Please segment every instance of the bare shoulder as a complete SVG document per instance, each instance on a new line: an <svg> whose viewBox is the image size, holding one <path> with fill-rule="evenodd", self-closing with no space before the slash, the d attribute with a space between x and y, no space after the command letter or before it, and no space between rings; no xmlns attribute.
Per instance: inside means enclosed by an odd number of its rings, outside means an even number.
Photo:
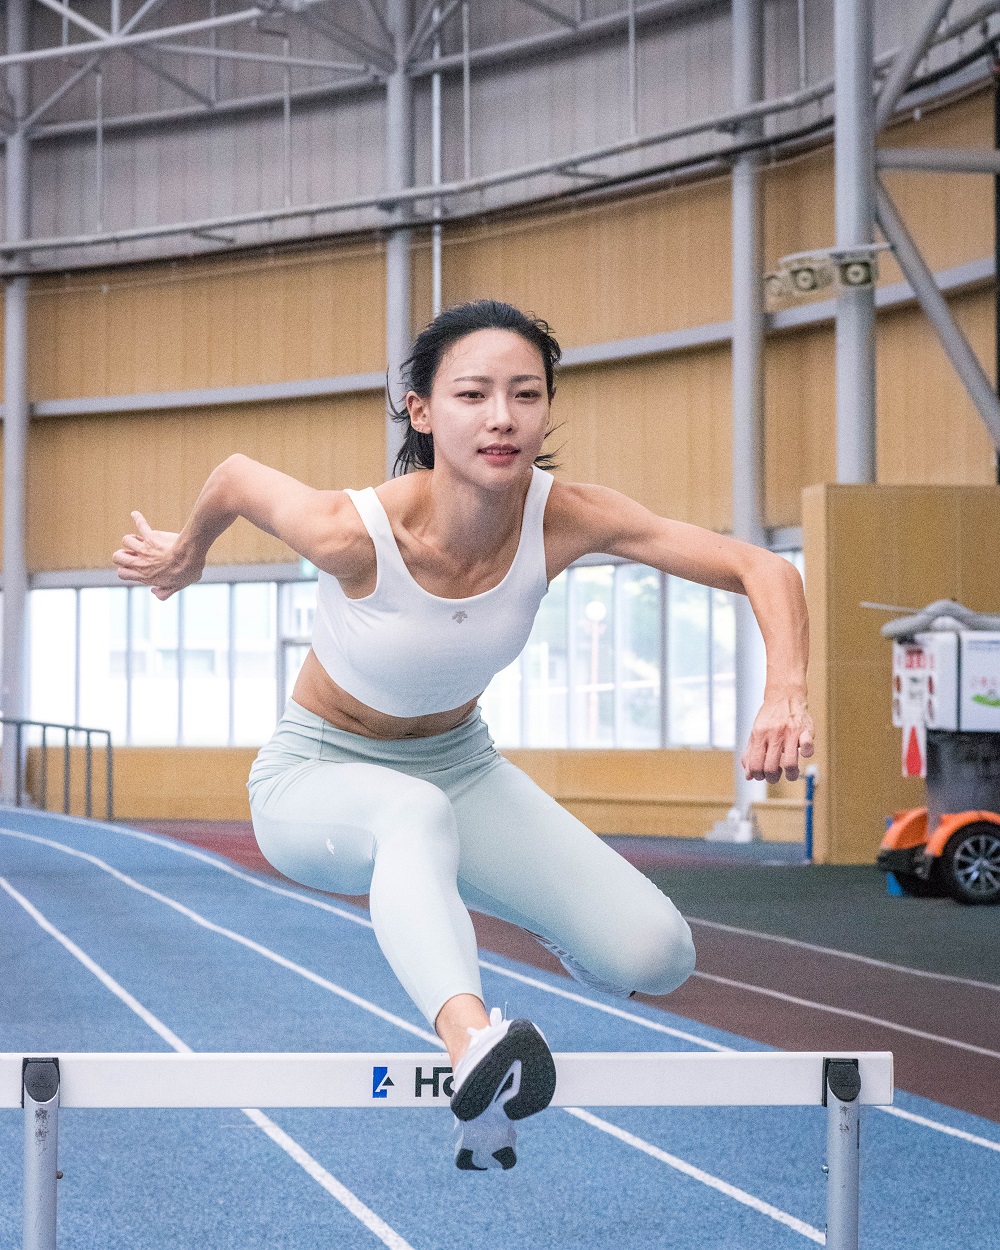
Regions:
<svg viewBox="0 0 1000 1250"><path fill-rule="evenodd" d="M343 490L319 491L314 504L323 533L323 539L317 546L313 562L321 570L344 582L363 580L375 569L375 551L373 542L350 496Z"/></svg>
<svg viewBox="0 0 1000 1250"><path fill-rule="evenodd" d="M626 495L609 487L593 484L554 481L546 508L544 526L545 542L550 579L582 556L596 552L613 554L623 535L636 534L657 519L649 510Z"/></svg>

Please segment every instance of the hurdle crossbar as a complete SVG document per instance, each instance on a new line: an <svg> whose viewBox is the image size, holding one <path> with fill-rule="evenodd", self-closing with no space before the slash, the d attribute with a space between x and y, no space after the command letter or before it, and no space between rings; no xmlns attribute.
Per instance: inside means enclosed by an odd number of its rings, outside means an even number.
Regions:
<svg viewBox="0 0 1000 1250"><path fill-rule="evenodd" d="M46 1055L0 1054L0 1108L25 1108L24 1250L55 1250L58 1108L276 1108L307 1107L448 1109L453 1071L443 1053L63 1053ZM827 1250L858 1250L859 1105L889 1105L893 1098L893 1063L891 1052L631 1052L627 1053L557 1053L554 1106L824 1106L828 1107L827 1158Z"/></svg>

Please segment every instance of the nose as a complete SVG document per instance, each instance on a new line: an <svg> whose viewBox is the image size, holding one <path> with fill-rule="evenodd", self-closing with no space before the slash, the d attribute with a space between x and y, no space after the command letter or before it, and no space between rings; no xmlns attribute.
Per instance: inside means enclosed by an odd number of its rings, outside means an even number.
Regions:
<svg viewBox="0 0 1000 1250"><path fill-rule="evenodd" d="M514 427L514 423L507 397L504 393L499 393L494 396L490 409L487 425L491 431L511 431Z"/></svg>

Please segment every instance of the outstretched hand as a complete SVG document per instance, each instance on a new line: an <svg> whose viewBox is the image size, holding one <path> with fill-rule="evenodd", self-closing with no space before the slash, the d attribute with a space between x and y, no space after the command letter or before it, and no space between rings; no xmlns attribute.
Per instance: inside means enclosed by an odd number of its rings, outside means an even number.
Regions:
<svg viewBox="0 0 1000 1250"><path fill-rule="evenodd" d="M786 778L792 782L799 777L799 757L808 758L814 754L814 726L803 698L766 695L764 702L755 719L749 742L741 760L747 780L765 780L770 783L780 781L783 771Z"/></svg>
<svg viewBox="0 0 1000 1250"><path fill-rule="evenodd" d="M198 581L204 569L204 562L195 562L181 550L177 533L153 530L140 512L131 512L137 533L123 536L122 545L112 556L120 580L128 584L150 586L157 599L165 600L186 586Z"/></svg>

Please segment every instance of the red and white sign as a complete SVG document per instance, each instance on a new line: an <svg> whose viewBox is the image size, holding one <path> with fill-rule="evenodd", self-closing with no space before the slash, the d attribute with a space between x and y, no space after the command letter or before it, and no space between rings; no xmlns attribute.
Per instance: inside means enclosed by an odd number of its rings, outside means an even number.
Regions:
<svg viewBox="0 0 1000 1250"><path fill-rule="evenodd" d="M902 776L907 777L926 777L926 737L925 704L927 684L927 657L923 647L911 644L893 643L893 725L902 729Z"/></svg>

